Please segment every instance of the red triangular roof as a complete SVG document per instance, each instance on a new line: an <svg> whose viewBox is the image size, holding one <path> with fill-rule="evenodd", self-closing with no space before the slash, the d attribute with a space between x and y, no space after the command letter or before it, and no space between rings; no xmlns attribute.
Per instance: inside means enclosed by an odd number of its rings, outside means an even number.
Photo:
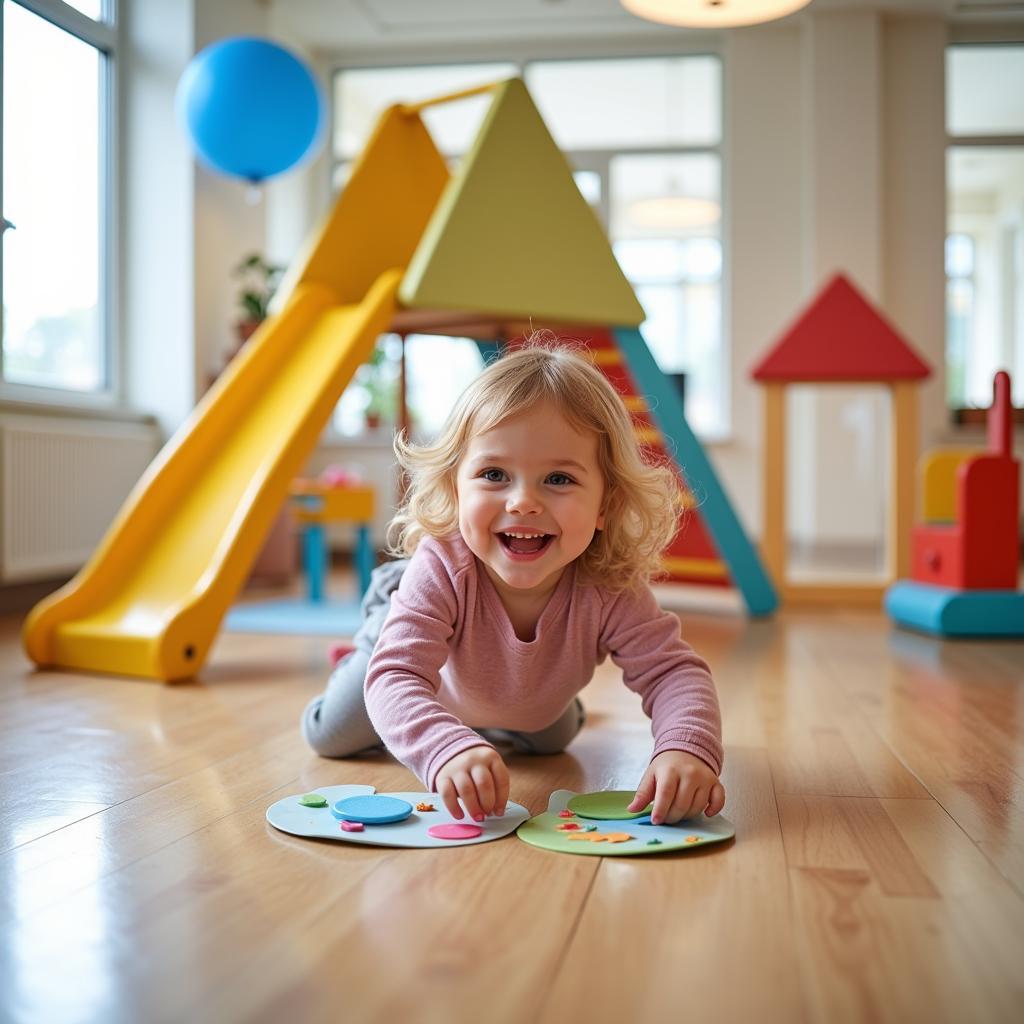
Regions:
<svg viewBox="0 0 1024 1024"><path fill-rule="evenodd" d="M836 381L888 381L926 378L932 371L902 336L843 275L835 276L752 370L752 378L759 381L831 382Z"/></svg>

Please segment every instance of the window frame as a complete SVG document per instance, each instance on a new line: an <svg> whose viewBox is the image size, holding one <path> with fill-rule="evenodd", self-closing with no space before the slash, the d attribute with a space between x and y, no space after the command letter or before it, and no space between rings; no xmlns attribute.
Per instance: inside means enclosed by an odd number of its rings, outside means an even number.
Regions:
<svg viewBox="0 0 1024 1024"><path fill-rule="evenodd" d="M1017 134L954 134L946 123L945 130L944 166L948 168L953 150L972 148L994 150L1002 148L1013 148L1024 149L1024 131ZM1024 33L1013 31L1002 33L997 31L993 34L954 33L946 44L945 53L959 47L975 47L1019 46L1024 45ZM984 424L988 408L964 405L947 405L950 422L956 426ZM1024 424L1024 407L1011 405L1011 420L1018 425ZM944 243L951 235L959 233L950 230L948 206L945 214L943 235ZM944 327L944 368L948 373L948 366L945 362L945 354L948 343L948 327ZM944 311L944 324L948 324L948 305ZM951 279L947 273L943 278L947 286ZM971 276L972 282L976 283L976 269ZM945 84L948 94L949 85L948 77Z"/></svg>
<svg viewBox="0 0 1024 1024"><path fill-rule="evenodd" d="M611 245L616 241L611 236L611 165L613 156L670 156L711 153L717 157L719 170L719 192L722 202L722 227L718 237L722 252L722 267L719 279L720 345L722 392L718 397L724 410L719 430L701 439L708 444L730 437L733 431L732 412L728 386L731 340L728 336L728 309L729 248L725 188L727 149L727 120L725 58L721 48L701 41L671 52L659 47L648 51L640 49L626 53L590 52L566 52L561 49L527 55L499 50L469 57L456 54L418 53L414 56L389 54L352 62L338 61L329 68L329 99L332 130L338 115L335 81L339 74L357 70L450 66L468 66L505 62L516 65L516 73L525 80L528 66L550 62L621 60L648 60L711 57L718 61L720 69L720 131L717 143L632 146L616 149L603 148L563 150L573 171L593 171L599 175L602 189L598 212ZM338 157L332 145L325 183L326 203L331 204L337 196L333 183L340 166L352 162L352 157ZM327 433L334 440L358 441L359 437L343 435L336 431L332 420Z"/></svg>
<svg viewBox="0 0 1024 1024"><path fill-rule="evenodd" d="M119 288L120 254L120 107L119 100L120 80L118 56L121 29L117 0L101 0L101 20L93 19L61 0L0 0L0 4L15 3L97 50L104 57L100 81L98 141L100 190L99 326L105 373L104 386L93 391L79 391L7 381L3 371L3 353L0 349L0 404L8 406L106 410L123 405L124 396L124 355L120 337ZM0 81L0 171L3 161L2 85ZM3 282L3 248L0 244L0 296ZM0 53L3 45L3 20L0 16ZM0 173L0 211L3 206L2 173Z"/></svg>

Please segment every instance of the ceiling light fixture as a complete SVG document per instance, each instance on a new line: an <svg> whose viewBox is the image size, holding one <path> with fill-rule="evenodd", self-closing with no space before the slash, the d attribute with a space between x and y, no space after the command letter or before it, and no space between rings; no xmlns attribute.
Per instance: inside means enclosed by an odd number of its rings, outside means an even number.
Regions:
<svg viewBox="0 0 1024 1024"><path fill-rule="evenodd" d="M710 28L752 25L779 19L795 12L806 6L811 0L620 0L621 5L630 13L650 21L676 26Z"/></svg>

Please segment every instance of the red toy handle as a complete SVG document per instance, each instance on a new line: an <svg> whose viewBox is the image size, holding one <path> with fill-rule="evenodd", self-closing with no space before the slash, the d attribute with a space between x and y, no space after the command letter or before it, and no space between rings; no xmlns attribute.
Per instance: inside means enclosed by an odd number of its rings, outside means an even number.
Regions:
<svg viewBox="0 0 1024 1024"><path fill-rule="evenodd" d="M993 383L993 400L987 419L988 451L1006 458L1012 457L1011 438L1012 434L1011 415L1011 384L1009 374L1005 371L998 371L995 375Z"/></svg>

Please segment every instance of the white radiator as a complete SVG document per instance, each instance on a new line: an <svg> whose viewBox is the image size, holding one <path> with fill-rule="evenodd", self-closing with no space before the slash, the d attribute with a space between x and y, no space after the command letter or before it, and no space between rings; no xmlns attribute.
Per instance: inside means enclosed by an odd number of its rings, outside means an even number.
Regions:
<svg viewBox="0 0 1024 1024"><path fill-rule="evenodd" d="M8 583L47 578L77 570L91 553L134 484L159 449L160 439L157 427L150 424L13 414L0 415L0 582Z"/></svg>

